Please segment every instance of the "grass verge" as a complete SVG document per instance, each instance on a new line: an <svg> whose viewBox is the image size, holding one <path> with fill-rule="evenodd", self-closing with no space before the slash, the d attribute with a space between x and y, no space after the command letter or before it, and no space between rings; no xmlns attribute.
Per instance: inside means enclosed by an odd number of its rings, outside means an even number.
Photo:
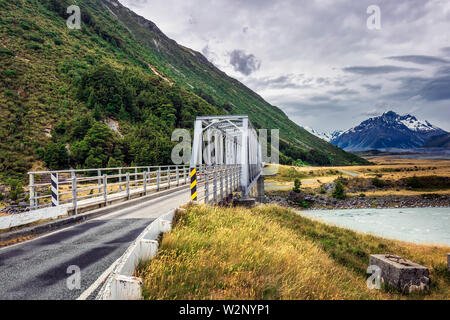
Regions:
<svg viewBox="0 0 450 320"><path fill-rule="evenodd" d="M144 279L144 298L149 299L450 299L450 277L446 270L446 253L450 251L449 247L425 246L383 239L320 223L300 216L291 210L275 206L263 206L252 209L190 206L187 211L177 215L173 231L163 237L158 256L137 268L136 275ZM430 268L433 283L430 293L405 295L390 290L369 290L366 285L368 261L370 253L391 253L400 255Z"/></svg>

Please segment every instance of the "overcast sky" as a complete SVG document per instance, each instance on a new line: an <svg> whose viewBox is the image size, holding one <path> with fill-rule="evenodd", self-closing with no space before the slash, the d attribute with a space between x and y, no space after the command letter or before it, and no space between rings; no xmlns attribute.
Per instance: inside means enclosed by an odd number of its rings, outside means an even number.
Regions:
<svg viewBox="0 0 450 320"><path fill-rule="evenodd" d="M120 0L124 5L155 23L168 36L183 45L201 52L220 69L242 82L265 98L268 102L281 108L295 122L323 131L349 128L368 118L390 110L403 114L410 113L450 132L450 0L356 0L187 0ZM367 14L369 5L378 5L381 15L381 29L368 29L367 20L373 13Z"/></svg>

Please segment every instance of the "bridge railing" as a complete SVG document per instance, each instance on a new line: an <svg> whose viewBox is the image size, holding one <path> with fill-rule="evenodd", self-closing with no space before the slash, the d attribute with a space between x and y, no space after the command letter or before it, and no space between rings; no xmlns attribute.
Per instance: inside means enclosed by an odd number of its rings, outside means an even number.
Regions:
<svg viewBox="0 0 450 320"><path fill-rule="evenodd" d="M137 194L142 195L189 183L189 167L182 165L175 165L171 166L150 166L107 168L63 170L53 171L41 171L29 172L29 188L30 210L46 207L55 206L67 206L69 210L76 211L81 206L110 201L123 198L128 199Z"/></svg>
<svg viewBox="0 0 450 320"><path fill-rule="evenodd" d="M228 200L232 194L240 189L241 173L241 165L223 165L201 166L197 166L194 179L191 174L191 200L197 202L202 202L206 204L216 204Z"/></svg>

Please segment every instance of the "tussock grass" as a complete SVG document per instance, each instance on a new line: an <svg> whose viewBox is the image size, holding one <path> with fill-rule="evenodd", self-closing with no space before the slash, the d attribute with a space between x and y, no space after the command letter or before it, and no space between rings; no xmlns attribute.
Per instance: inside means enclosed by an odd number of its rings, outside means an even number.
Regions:
<svg viewBox="0 0 450 320"><path fill-rule="evenodd" d="M144 298L149 299L377 299L404 298L399 293L367 289L365 269L368 265L369 253L387 252L399 254L432 268L432 278L435 282L430 295L405 296L409 298L450 298L449 279L443 271L446 251L450 248L421 246L382 239L327 225L301 217L291 210L275 206L265 206L252 209L191 206L186 212L177 214L175 227L172 232L164 236L158 256L148 263L140 265L135 275L144 278Z"/></svg>

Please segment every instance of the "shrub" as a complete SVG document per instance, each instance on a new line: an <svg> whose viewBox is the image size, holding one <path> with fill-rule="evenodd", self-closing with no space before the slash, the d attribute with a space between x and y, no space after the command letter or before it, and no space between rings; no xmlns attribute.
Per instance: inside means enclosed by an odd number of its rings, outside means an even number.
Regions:
<svg viewBox="0 0 450 320"><path fill-rule="evenodd" d="M68 167L68 162L69 156L66 148L64 144L59 142L55 143L51 142L45 150L43 149L38 149L38 153L39 153L41 158L45 163L48 168L52 170L65 169Z"/></svg>
<svg viewBox="0 0 450 320"><path fill-rule="evenodd" d="M16 75L16 71L14 70L6 70L5 73L7 76L14 76Z"/></svg>
<svg viewBox="0 0 450 320"><path fill-rule="evenodd" d="M336 182L335 187L332 193L332 196L337 199L345 199L346 197L346 196L345 192L344 187L341 182L337 179Z"/></svg>
<svg viewBox="0 0 450 320"><path fill-rule="evenodd" d="M321 187L320 191L318 192L321 194L326 194L326 191L324 187Z"/></svg>
<svg viewBox="0 0 450 320"><path fill-rule="evenodd" d="M1 46L0 47L0 54L11 55L9 56L14 56L14 53L11 51Z"/></svg>
<svg viewBox="0 0 450 320"><path fill-rule="evenodd" d="M301 205L303 208L308 208L310 205L308 202L304 201L303 202L302 200Z"/></svg>
<svg viewBox="0 0 450 320"><path fill-rule="evenodd" d="M385 182L382 180L376 177L372 179L372 185L378 188L383 188L385 186Z"/></svg>
<svg viewBox="0 0 450 320"><path fill-rule="evenodd" d="M24 188L23 190L22 182L18 179L8 179L7 182L10 188L9 198L14 201L16 201L19 199L20 195L24 193Z"/></svg>
<svg viewBox="0 0 450 320"><path fill-rule="evenodd" d="M300 193L301 181L301 180L297 178L294 181L294 186L293 191L298 193L299 191Z"/></svg>
<svg viewBox="0 0 450 320"><path fill-rule="evenodd" d="M406 186L411 189L446 189L450 188L450 177L438 176L422 176L420 177L414 176L404 179L402 179L406 182Z"/></svg>
<svg viewBox="0 0 450 320"><path fill-rule="evenodd" d="M349 183L349 179L345 178L341 176L340 176L335 180L341 183L342 185L347 186Z"/></svg>

